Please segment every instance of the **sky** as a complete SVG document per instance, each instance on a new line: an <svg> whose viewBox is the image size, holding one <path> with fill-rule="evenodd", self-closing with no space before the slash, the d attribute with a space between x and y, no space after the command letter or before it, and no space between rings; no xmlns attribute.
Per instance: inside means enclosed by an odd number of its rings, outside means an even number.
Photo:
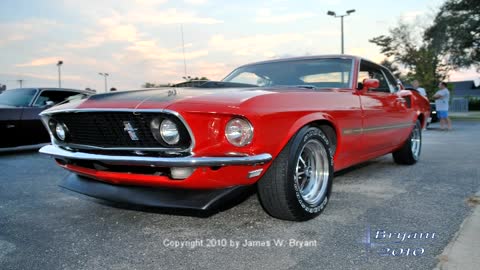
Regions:
<svg viewBox="0 0 480 270"><path fill-rule="evenodd" d="M180 82L185 74L184 56L187 76L205 76L213 80L220 80L237 66L251 62L277 58L306 55L335 54L340 53L340 19L325 14L330 10L342 15L346 10L355 9L354 13L345 18L345 53L362 56L377 62L383 59L378 47L367 41L373 37L385 34L401 20L426 27L443 0L364 1L344 0L303 0L299 1L273 0L263 1L166 0L0 0L0 84L6 84L9 89L19 87L18 79L23 79L23 87L58 87L58 70L56 63L62 59L62 86L76 89L93 88L100 92L104 90L104 78L97 73L109 73L108 88L114 87L120 90L140 88L144 82L161 83ZM472 69L450 74L450 80L478 79L480 75Z"/></svg>

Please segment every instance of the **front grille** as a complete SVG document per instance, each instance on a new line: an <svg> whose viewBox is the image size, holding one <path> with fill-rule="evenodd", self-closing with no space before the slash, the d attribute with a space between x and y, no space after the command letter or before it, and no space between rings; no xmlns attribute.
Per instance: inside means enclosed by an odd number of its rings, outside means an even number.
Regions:
<svg viewBox="0 0 480 270"><path fill-rule="evenodd" d="M106 148L177 148L186 149L190 147L192 141L186 128L182 122L175 116L170 114L160 113L118 112L66 112L55 114L50 117L52 121L64 123L68 130L68 135L66 139L66 144L74 144L92 146ZM150 128L150 122L155 118L168 119L174 122L178 127L180 134L180 141L175 145L169 145L164 142L160 142L155 139ZM138 140L133 140L126 128L125 123L130 123L131 127L135 130L135 134Z"/></svg>

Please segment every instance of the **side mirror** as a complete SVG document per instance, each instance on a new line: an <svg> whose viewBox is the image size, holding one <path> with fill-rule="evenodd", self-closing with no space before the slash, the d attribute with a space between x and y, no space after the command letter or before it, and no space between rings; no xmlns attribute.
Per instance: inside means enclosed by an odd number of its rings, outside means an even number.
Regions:
<svg viewBox="0 0 480 270"><path fill-rule="evenodd" d="M49 100L50 101L46 101L45 103L45 107L48 107L46 108L54 106L56 104L54 102Z"/></svg>
<svg viewBox="0 0 480 270"><path fill-rule="evenodd" d="M379 80L375 79L364 79L363 82L363 88L367 90L368 91L373 88L379 88L380 84Z"/></svg>

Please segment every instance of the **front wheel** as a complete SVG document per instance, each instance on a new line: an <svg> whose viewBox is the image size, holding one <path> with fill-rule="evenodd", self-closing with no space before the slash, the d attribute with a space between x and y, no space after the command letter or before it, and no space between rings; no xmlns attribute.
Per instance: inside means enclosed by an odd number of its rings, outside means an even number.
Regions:
<svg viewBox="0 0 480 270"><path fill-rule="evenodd" d="M277 157L267 172L258 183L258 192L260 201L267 212L274 217L287 220L300 221L307 220L315 217L320 214L328 202L331 190L333 174L332 145L325 134L319 127L306 127L301 129L287 145Z"/></svg>
<svg viewBox="0 0 480 270"><path fill-rule="evenodd" d="M399 164L412 165L418 161L420 156L422 143L421 124L418 119L416 123L412 130L410 135L401 148L392 153L395 162Z"/></svg>

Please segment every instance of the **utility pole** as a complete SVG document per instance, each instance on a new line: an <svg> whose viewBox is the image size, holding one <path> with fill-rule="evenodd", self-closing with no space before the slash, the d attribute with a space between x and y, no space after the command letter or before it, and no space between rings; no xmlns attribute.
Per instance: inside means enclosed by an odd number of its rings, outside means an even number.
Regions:
<svg viewBox="0 0 480 270"><path fill-rule="evenodd" d="M351 9L346 11L346 14L342 15L336 15L336 13L332 11L328 11L327 14L327 15L332 16L336 18L341 18L341 54L344 54L344 18L345 16L349 16L350 14L355 12L355 9Z"/></svg>
<svg viewBox="0 0 480 270"><path fill-rule="evenodd" d="M58 71L58 84L59 86L57 87L61 88L61 67L63 63L62 59L61 61L60 59L57 63Z"/></svg>
<svg viewBox="0 0 480 270"><path fill-rule="evenodd" d="M105 91L106 92L108 91L107 88L108 90L107 85L107 78L109 75L109 73L97 73L100 75L104 77Z"/></svg>
<svg viewBox="0 0 480 270"><path fill-rule="evenodd" d="M18 79L17 81L19 84L21 89L23 86L23 84L24 80L22 79Z"/></svg>

